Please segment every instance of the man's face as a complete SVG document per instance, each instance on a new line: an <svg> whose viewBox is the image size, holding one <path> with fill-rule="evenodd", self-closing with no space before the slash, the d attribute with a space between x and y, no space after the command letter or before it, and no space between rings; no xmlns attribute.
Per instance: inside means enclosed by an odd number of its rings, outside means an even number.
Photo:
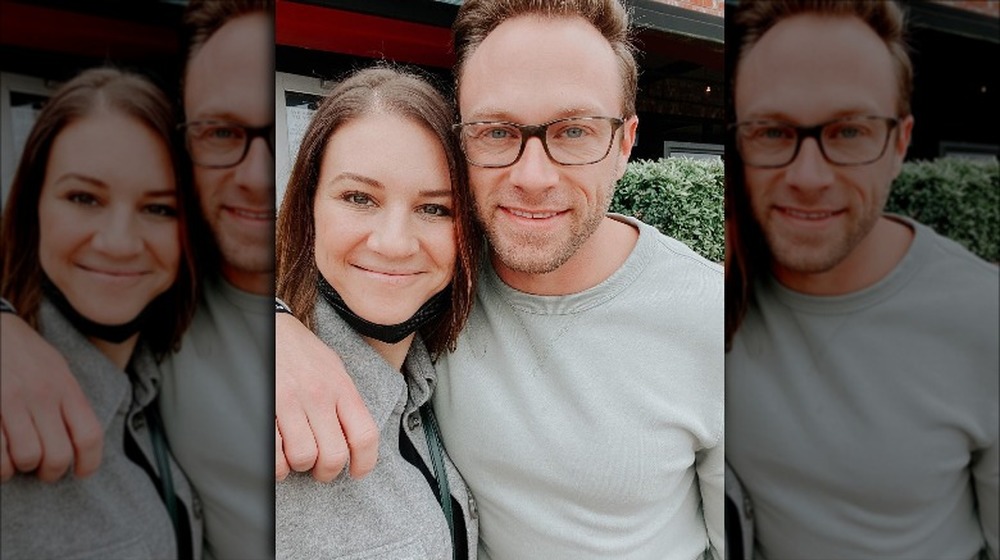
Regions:
<svg viewBox="0 0 1000 560"><path fill-rule="evenodd" d="M495 28L467 60L460 77L459 104L463 122L500 121L532 125L572 116L622 117L621 80L616 58L608 42L590 25L580 18L539 19L532 17L516 17ZM622 176L634 140L637 120L633 116L616 135L608 157L598 163L580 166L562 166L550 160L538 138L529 139L518 162L506 168L469 167L469 175L478 218L487 233L498 269L531 274L549 273L566 263L599 227L610 204L615 182Z"/></svg>
<svg viewBox="0 0 1000 560"><path fill-rule="evenodd" d="M244 159L235 166L219 169L194 166L194 177L204 215L212 230L222 255L224 274L230 282L248 291L269 290L273 270L274 192L273 155L264 139L258 137L253 140ZM271 95L273 80L270 45L273 41L271 20L263 14L249 14L231 20L212 35L189 62L185 81L184 102L187 122L216 120L257 127L268 125L273 121Z"/></svg>
<svg viewBox="0 0 1000 560"><path fill-rule="evenodd" d="M859 19L850 17L822 17L808 14L786 18L767 31L740 62L737 70L735 100L738 122L765 119L783 121L800 126L810 126L847 116L870 115L895 118L898 92L893 62L888 49L873 31ZM794 161L778 169L762 169L745 166L745 182L755 219L760 224L773 256L775 273L781 278L785 274L812 274L830 271L873 241L868 238L884 208L892 180L897 176L908 145L913 121L908 115L890 135L887 150L879 160L860 166L836 166L825 160L815 139L804 139Z"/></svg>

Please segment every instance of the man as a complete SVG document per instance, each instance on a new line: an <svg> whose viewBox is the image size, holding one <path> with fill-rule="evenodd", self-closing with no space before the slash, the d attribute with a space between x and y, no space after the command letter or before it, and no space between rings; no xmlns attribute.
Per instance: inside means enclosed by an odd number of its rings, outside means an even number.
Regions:
<svg viewBox="0 0 1000 560"><path fill-rule="evenodd" d="M462 3L454 27L461 134L478 218L490 242L489 263L481 270L476 305L455 351L439 360L434 406L446 448L473 491L480 516L480 558L691 558L723 555L722 270L637 220L606 214L616 181L622 176L635 138L636 67L628 41L626 10L615 0L554 2L473 0ZM308 470L319 457L317 477L336 476L347 448L351 447L352 475L360 475L354 457L371 464L365 450L370 421L337 394L354 393L343 371L330 371L332 354L284 313L278 319L277 366L278 476L285 472L283 449L296 470ZM339 414L348 442L343 442L334 413Z"/></svg>
<svg viewBox="0 0 1000 560"><path fill-rule="evenodd" d="M902 10L891 2L790 1L741 4L735 19L740 36L734 75L735 153L728 170L731 244L727 310L731 349L726 359L727 460L747 499L737 499L755 535L743 556L758 558L975 558L983 551L997 558L998 443L998 269L911 219L882 214L891 184L901 169L915 122L909 107L912 70L903 40Z"/></svg>
<svg viewBox="0 0 1000 560"><path fill-rule="evenodd" d="M202 300L179 351L166 359L159 405L172 451L199 493L203 502L207 557L212 558L268 558L273 556L273 490L266 434L272 429L271 406L273 347L270 299L273 295L274 184L273 175L273 23L269 1L213 1L190 3L186 17L191 37L184 82L185 133L203 214L215 240L217 270L207 272ZM100 457L100 428L85 419L93 415L63 361L11 313L3 313L4 348L21 348L20 360L47 360L16 366L3 362L3 417L5 432L10 438L10 459L4 447L4 478L15 467L25 472L38 468L40 477L57 480L75 457L78 477L94 470ZM8 425L8 418L20 416L37 427L38 435ZM38 453L26 457L15 437L34 441ZM66 413L67 436L60 410L84 412ZM26 394L26 405L16 399Z"/></svg>

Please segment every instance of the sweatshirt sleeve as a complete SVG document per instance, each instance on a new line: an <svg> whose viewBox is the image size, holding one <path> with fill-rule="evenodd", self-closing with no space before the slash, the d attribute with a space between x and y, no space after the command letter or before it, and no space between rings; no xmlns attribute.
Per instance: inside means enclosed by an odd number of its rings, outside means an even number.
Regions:
<svg viewBox="0 0 1000 560"><path fill-rule="evenodd" d="M718 441L713 447L701 450L696 457L696 469L700 490L704 517L709 541L710 557L714 560L721 560L725 559L724 484L724 472L725 468L724 453L724 440L720 433Z"/></svg>

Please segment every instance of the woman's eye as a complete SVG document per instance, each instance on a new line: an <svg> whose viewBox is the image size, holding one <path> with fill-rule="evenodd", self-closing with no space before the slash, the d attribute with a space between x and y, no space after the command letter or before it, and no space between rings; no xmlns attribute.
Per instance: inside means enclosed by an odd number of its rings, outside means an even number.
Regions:
<svg viewBox="0 0 1000 560"><path fill-rule="evenodd" d="M437 204L428 204L420 206L420 212L427 215L442 217L451 216L451 210L445 206Z"/></svg>
<svg viewBox="0 0 1000 560"><path fill-rule="evenodd" d="M94 206L99 203L98 199L94 196L85 192L72 192L67 195L67 200L74 203L83 205Z"/></svg>
<svg viewBox="0 0 1000 560"><path fill-rule="evenodd" d="M145 212L158 216L169 217L177 217L177 209L173 206L166 204L150 204L145 207Z"/></svg>
<svg viewBox="0 0 1000 560"><path fill-rule="evenodd" d="M352 192L348 193L345 193L342 198L348 203L359 206L373 206L374 202L371 197L366 194L358 192Z"/></svg>

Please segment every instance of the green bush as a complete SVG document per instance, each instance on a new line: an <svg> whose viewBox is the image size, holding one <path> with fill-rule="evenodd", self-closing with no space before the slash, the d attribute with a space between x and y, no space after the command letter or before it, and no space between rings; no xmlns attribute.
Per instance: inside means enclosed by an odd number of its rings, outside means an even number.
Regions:
<svg viewBox="0 0 1000 560"><path fill-rule="evenodd" d="M931 161L906 162L893 186L886 209L891 212L905 215L931 227L938 233L958 242L975 254L990 262L1000 262L1000 164L995 160L990 161L955 158L943 158Z"/></svg>
<svg viewBox="0 0 1000 560"><path fill-rule="evenodd" d="M700 160L685 158L671 158L652 161L639 160L629 163L626 172L618 184L611 206L611 211L635 217L658 228L661 232L686 244L699 254L714 262L722 262L724 258L724 174L722 162L717 160Z"/></svg>

